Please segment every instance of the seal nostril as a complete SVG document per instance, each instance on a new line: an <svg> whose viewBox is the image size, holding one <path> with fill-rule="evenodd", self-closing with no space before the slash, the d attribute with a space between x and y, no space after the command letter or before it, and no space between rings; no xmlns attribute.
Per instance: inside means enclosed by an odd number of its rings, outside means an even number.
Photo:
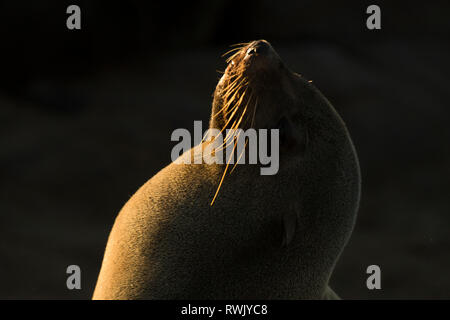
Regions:
<svg viewBox="0 0 450 320"><path fill-rule="evenodd" d="M263 41L255 41L247 51L247 55L265 55L267 54L269 50L269 46L270 46L267 42Z"/></svg>
<svg viewBox="0 0 450 320"><path fill-rule="evenodd" d="M247 52L248 55L255 55L257 53L256 48L252 47L248 49Z"/></svg>

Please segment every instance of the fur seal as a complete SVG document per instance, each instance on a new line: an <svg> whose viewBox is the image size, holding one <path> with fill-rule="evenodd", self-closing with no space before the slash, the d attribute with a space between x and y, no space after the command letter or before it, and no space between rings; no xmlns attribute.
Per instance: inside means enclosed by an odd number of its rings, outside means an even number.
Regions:
<svg viewBox="0 0 450 320"><path fill-rule="evenodd" d="M210 128L234 127L240 118L240 127L265 128L278 128L280 135L280 157L279 170L276 175L261 175L256 165L239 165L232 174L228 174L212 206L211 199L228 168L227 164L170 164L154 176L137 191L120 211L110 234L93 299L332 299L338 296L327 286L338 257L349 239L354 225L360 197L360 171L356 152L345 125L333 107L314 85L298 74L289 70L269 43L265 39L239 45L228 60L228 65L214 92ZM192 149L188 156L195 156L203 147L203 143Z"/></svg>

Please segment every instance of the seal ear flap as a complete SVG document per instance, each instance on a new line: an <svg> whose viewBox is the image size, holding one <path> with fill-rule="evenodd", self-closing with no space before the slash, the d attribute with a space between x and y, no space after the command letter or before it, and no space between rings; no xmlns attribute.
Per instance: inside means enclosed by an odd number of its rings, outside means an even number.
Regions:
<svg viewBox="0 0 450 320"><path fill-rule="evenodd" d="M298 211L296 207L292 207L290 210L284 213L282 218L283 222L283 232L282 247L287 247L291 242L294 237L297 228L298 216Z"/></svg>

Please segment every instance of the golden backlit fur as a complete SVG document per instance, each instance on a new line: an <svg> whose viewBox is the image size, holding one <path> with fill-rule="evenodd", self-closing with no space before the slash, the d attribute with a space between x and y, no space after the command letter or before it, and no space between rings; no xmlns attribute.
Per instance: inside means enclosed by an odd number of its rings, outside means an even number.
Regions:
<svg viewBox="0 0 450 320"><path fill-rule="evenodd" d="M138 190L122 209L116 220L108 241L102 266L93 298L98 299L308 299L337 298L336 294L327 286L336 262L353 229L360 198L360 176L357 156L346 127L327 99L309 82L286 67L268 42L262 40L239 45L228 59L229 64L215 90L210 123L210 127L222 130L229 128L280 128L280 168L276 175L261 176L258 165L243 164L228 170L229 164L171 164L159 172ZM181 156L183 157L200 156L206 141ZM233 139L225 139L224 144L234 144Z"/></svg>

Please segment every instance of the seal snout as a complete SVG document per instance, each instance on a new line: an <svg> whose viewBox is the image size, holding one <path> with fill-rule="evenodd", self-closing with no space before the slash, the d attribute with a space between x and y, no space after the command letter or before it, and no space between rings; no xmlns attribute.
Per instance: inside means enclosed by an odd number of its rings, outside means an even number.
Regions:
<svg viewBox="0 0 450 320"><path fill-rule="evenodd" d="M263 56L269 54L269 50L273 50L270 44L270 43L265 40L259 40L257 41L253 41L249 46L247 50L246 55L247 57L254 56L262 55Z"/></svg>
<svg viewBox="0 0 450 320"><path fill-rule="evenodd" d="M258 40L252 42L247 46L243 60L248 64L248 66L255 70L267 69L276 65L276 63L280 60L277 54L268 41L264 40Z"/></svg>

